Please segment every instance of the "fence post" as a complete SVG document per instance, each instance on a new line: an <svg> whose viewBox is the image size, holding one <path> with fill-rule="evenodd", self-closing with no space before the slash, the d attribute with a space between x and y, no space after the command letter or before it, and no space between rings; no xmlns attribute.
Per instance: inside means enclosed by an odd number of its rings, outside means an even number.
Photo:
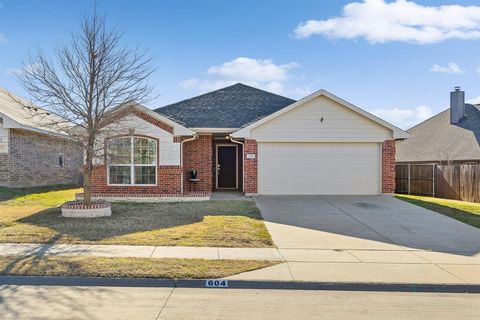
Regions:
<svg viewBox="0 0 480 320"><path fill-rule="evenodd" d="M435 197L435 189L436 173L436 164L433 164L432 167L433 175L432 184L432 188L433 192L432 196Z"/></svg>
<svg viewBox="0 0 480 320"><path fill-rule="evenodd" d="M410 196L410 192L411 186L410 188L411 180L410 165L411 164L406 165L408 166L408 181L407 179L408 183L408 193Z"/></svg>

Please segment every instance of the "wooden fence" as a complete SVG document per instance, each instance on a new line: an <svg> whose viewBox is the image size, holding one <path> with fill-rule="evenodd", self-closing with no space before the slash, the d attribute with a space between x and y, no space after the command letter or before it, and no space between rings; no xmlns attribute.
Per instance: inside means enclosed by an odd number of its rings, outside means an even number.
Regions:
<svg viewBox="0 0 480 320"><path fill-rule="evenodd" d="M454 164L448 165L426 164L396 164L396 193L431 196L450 199L474 202L480 202L480 164Z"/></svg>

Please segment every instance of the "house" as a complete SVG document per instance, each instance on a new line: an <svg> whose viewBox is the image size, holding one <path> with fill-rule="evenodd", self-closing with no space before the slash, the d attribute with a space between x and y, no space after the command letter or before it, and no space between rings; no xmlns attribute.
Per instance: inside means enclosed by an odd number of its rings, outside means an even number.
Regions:
<svg viewBox="0 0 480 320"><path fill-rule="evenodd" d="M450 94L450 108L407 130L411 135L409 139L397 143L397 163L402 164L408 164L431 163L439 164L460 163L480 163L480 105L465 104L465 93L458 86Z"/></svg>
<svg viewBox="0 0 480 320"><path fill-rule="evenodd" d="M0 186L13 187L26 187L65 184L80 184L82 177L81 170L83 153L80 147L52 128L46 125L46 117L51 117L45 111L35 106L25 107L26 103L19 103L25 101L4 89L0 88Z"/></svg>
<svg viewBox="0 0 480 320"><path fill-rule="evenodd" d="M279 195L286 194L352 194L375 195L394 192L395 139L407 139L408 133L322 89L298 101L242 84L236 84L231 86L169 105L153 111L136 103L127 104L118 109L122 124L112 123L123 131L112 137L106 137L100 142L106 150L104 157L97 159L93 176L93 195L99 197L132 197L199 196L208 195L214 190L237 190L249 194Z"/></svg>

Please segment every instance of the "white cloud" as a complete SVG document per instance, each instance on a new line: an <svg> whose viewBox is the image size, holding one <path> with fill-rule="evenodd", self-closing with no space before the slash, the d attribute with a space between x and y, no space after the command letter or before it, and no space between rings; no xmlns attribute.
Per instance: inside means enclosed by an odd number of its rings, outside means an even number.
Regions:
<svg viewBox="0 0 480 320"><path fill-rule="evenodd" d="M341 16L323 20L309 20L298 25L294 32L297 38L306 38L317 34L326 36L335 39L350 39L363 38L372 43L384 43L394 41L422 44L435 43L451 39L460 39L467 40L480 38L480 6L443 5L439 6L423 6L412 1L400 0L389 2L382 0L365 0L361 2L352 2L343 7L343 12Z"/></svg>
<svg viewBox="0 0 480 320"><path fill-rule="evenodd" d="M234 84L239 82L277 93L283 92L285 82L289 77L289 71L300 66L292 61L292 63L277 65L270 59L255 59L244 57L239 57L231 61L226 62L221 65L209 67L206 73L207 77L202 79L196 78L192 78L181 82L180 86L185 89L192 89L200 91L210 91Z"/></svg>
<svg viewBox="0 0 480 320"><path fill-rule="evenodd" d="M419 106L412 109L402 109L398 108L386 109L379 109L372 111L372 113L385 120L403 129L407 129L433 116L433 112L431 108L424 106Z"/></svg>
<svg viewBox="0 0 480 320"><path fill-rule="evenodd" d="M480 74L480 65L476 67L475 70L476 72Z"/></svg>
<svg viewBox="0 0 480 320"><path fill-rule="evenodd" d="M444 66L434 64L430 69L431 72L446 73L454 74L455 73L463 73L464 71L458 64L451 62Z"/></svg>
<svg viewBox="0 0 480 320"><path fill-rule="evenodd" d="M7 38L4 34L0 33L0 44L2 44L7 43L8 39Z"/></svg>
<svg viewBox="0 0 480 320"><path fill-rule="evenodd" d="M477 105L479 105L480 103L480 96L475 98L474 98L467 101L466 102L470 104Z"/></svg>

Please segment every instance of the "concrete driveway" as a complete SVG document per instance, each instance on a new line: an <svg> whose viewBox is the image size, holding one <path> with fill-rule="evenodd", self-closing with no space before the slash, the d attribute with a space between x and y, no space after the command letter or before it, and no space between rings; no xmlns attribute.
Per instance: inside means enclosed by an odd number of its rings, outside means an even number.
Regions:
<svg viewBox="0 0 480 320"><path fill-rule="evenodd" d="M262 213L269 231L281 254L287 262L273 267L237 276L244 279L272 279L314 281L406 282L411 283L480 283L480 230L429 210L386 196L258 196L255 200Z"/></svg>

